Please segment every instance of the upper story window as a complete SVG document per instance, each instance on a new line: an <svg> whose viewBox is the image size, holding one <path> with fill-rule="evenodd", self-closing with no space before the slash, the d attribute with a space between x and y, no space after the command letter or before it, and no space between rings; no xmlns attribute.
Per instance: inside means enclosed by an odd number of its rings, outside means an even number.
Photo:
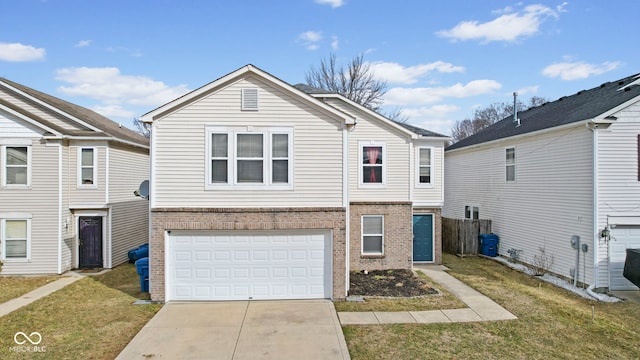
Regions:
<svg viewBox="0 0 640 360"><path fill-rule="evenodd" d="M83 147L78 149L78 187L89 187L93 188L97 187L97 152L95 148L87 148Z"/></svg>
<svg viewBox="0 0 640 360"><path fill-rule="evenodd" d="M419 147L417 150L417 185L431 185L433 180L433 149L428 147Z"/></svg>
<svg viewBox="0 0 640 360"><path fill-rule="evenodd" d="M19 188L25 188L30 186L31 172L31 146L3 146L2 157L4 170L3 173L3 186Z"/></svg>
<svg viewBox="0 0 640 360"><path fill-rule="evenodd" d="M289 188L292 184L292 156L291 152L293 132L291 128L263 128L250 131L243 129L215 128L208 128L208 188L215 188L221 186L232 186L237 188L262 186L266 188Z"/></svg>
<svg viewBox="0 0 640 360"><path fill-rule="evenodd" d="M516 177L516 152L515 147L505 148L505 159L506 169L505 167L506 175L506 181L509 182L515 181Z"/></svg>
<svg viewBox="0 0 640 360"><path fill-rule="evenodd" d="M385 181L385 146L381 143L361 143L360 148L361 170L360 185L384 185Z"/></svg>
<svg viewBox="0 0 640 360"><path fill-rule="evenodd" d="M2 256L3 260L25 260L29 258L30 228L30 220L26 219L4 219L1 224L2 226L1 238L3 246Z"/></svg>

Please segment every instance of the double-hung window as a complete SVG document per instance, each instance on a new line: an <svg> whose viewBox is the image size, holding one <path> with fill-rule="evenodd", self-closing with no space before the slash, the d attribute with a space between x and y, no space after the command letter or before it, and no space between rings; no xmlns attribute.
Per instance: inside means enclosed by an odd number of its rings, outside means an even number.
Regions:
<svg viewBox="0 0 640 360"><path fill-rule="evenodd" d="M380 255L384 254L384 215L362 215L362 255Z"/></svg>
<svg viewBox="0 0 640 360"><path fill-rule="evenodd" d="M30 220L26 219L3 219L1 224L2 228L1 238L3 246L3 260L27 260L29 256L30 226Z"/></svg>
<svg viewBox="0 0 640 360"><path fill-rule="evenodd" d="M214 189L222 187L227 188L231 187L240 189L248 187L253 188L260 187L268 189L283 189L292 187L292 154L293 132L291 128L222 128L212 127L207 129L208 143L208 172L207 189Z"/></svg>
<svg viewBox="0 0 640 360"><path fill-rule="evenodd" d="M9 187L24 188L30 186L31 170L31 146L3 146L2 156L3 164L3 186Z"/></svg>
<svg viewBox="0 0 640 360"><path fill-rule="evenodd" d="M506 181L511 182L515 181L516 177L516 152L515 147L505 148L505 163L506 165L505 169Z"/></svg>
<svg viewBox="0 0 640 360"><path fill-rule="evenodd" d="M417 150L417 182L418 186L427 186L433 184L433 149L429 147L419 147Z"/></svg>
<svg viewBox="0 0 640 360"><path fill-rule="evenodd" d="M97 187L97 152L95 148L89 147L82 147L78 149L78 187L88 187L93 188Z"/></svg>
<svg viewBox="0 0 640 360"><path fill-rule="evenodd" d="M385 181L385 147L383 143L367 142L360 142L360 186L369 186L384 185Z"/></svg>

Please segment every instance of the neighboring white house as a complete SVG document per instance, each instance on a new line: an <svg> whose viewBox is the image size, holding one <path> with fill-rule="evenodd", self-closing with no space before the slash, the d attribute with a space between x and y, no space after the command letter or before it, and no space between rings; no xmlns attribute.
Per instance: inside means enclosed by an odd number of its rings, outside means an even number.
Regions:
<svg viewBox="0 0 640 360"><path fill-rule="evenodd" d="M110 268L127 260L127 251L148 241L148 201L134 196L133 192L143 180L148 179L149 143L147 139L92 111L5 79L0 78L0 259L3 263L1 274L29 274L62 273L73 268Z"/></svg>
<svg viewBox="0 0 640 360"><path fill-rule="evenodd" d="M247 65L188 94L143 115L142 120L151 124L151 187L150 288L153 301L202 300L344 298L348 292L349 269L411 268L413 260L440 262L440 214L444 197L442 169L445 137L422 129L396 123L342 97L302 85L294 87L251 65Z"/></svg>
<svg viewBox="0 0 640 360"><path fill-rule="evenodd" d="M638 289L622 276L626 248L640 248L640 75L634 75L623 79L606 83L519 113L516 118L507 118L447 148L445 154L446 179L444 218L475 218L492 219L492 230L500 237L499 254L509 256L509 249L522 250L520 259L530 264L543 247L549 259L553 256L551 271L602 290Z"/></svg>

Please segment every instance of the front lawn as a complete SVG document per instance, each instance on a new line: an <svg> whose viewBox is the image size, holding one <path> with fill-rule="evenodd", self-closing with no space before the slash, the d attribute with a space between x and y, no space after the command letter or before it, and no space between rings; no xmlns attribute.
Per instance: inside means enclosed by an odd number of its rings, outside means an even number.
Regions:
<svg viewBox="0 0 640 360"><path fill-rule="evenodd" d="M50 295L0 318L0 359L11 359L39 358L46 359L113 359L162 306L157 304L143 305L132 305L137 298L119 289L132 292L135 284L139 284L137 275L131 276L132 265L126 264L96 278L88 277L80 280ZM35 348L28 342L18 346L14 341L14 335L19 332L30 334L37 331L43 339ZM18 336L18 341L25 341L24 337Z"/></svg>
<svg viewBox="0 0 640 360"><path fill-rule="evenodd" d="M59 276L0 276L0 294L0 303L8 301L21 296L35 289L60 278Z"/></svg>
<svg viewBox="0 0 640 360"><path fill-rule="evenodd" d="M638 319L640 304L630 303L602 303L586 299L490 260L479 258L459 258L445 254L445 265L451 269L449 273L491 298L517 316L517 320L493 322L442 324L416 324L349 326L343 328L352 359L416 359L420 358L461 359L640 359L640 323ZM592 305L595 316L592 320Z"/></svg>

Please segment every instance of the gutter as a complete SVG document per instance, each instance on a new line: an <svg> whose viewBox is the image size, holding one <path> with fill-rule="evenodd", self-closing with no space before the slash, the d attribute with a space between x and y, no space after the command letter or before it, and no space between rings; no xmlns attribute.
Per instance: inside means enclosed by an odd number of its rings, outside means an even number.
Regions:
<svg viewBox="0 0 640 360"><path fill-rule="evenodd" d="M102 137L80 136L74 136L63 135L59 136L43 136L42 138L45 140L85 140L98 141L96 140L116 142L148 150L150 149L150 145L144 145L130 141L124 140L117 138L109 136Z"/></svg>

